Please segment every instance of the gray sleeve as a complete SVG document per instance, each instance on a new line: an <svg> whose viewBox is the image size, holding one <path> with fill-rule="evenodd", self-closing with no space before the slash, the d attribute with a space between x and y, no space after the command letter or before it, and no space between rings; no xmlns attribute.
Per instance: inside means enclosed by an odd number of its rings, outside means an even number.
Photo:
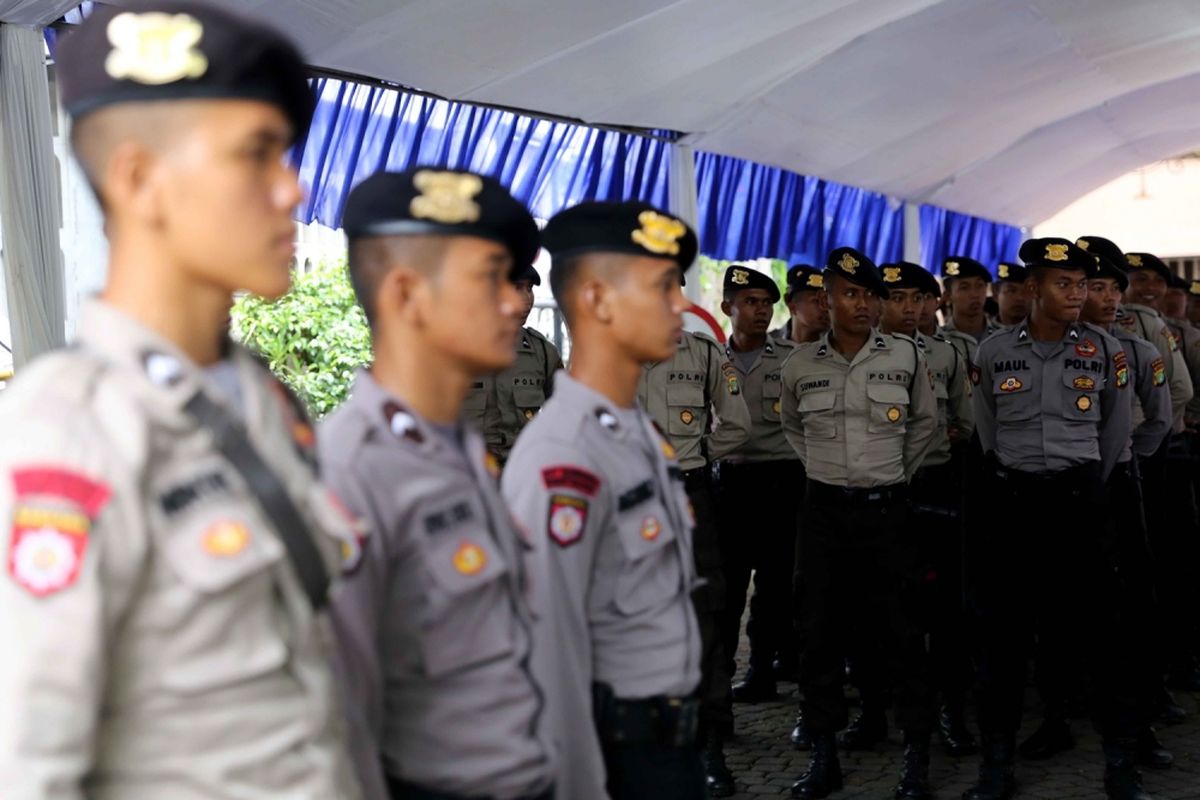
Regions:
<svg viewBox="0 0 1200 800"><path fill-rule="evenodd" d="M948 427L957 432L951 442L965 442L970 439L975 427L972 394L972 386L969 376L968 364L957 348L952 347L953 369L948 381Z"/></svg>
<svg viewBox="0 0 1200 800"><path fill-rule="evenodd" d="M914 364L908 423L905 434L904 451L904 467L907 480L911 480L934 444L938 423L937 401L931 376L924 357L913 344Z"/></svg>
<svg viewBox="0 0 1200 800"><path fill-rule="evenodd" d="M1142 410L1144 419L1132 432L1132 449L1138 457L1148 457L1154 454L1171 431L1172 419L1171 397L1165 385L1165 363L1159 354L1146 342L1126 342L1127 348L1136 361L1135 387Z"/></svg>
<svg viewBox="0 0 1200 800"><path fill-rule="evenodd" d="M982 451L985 455L996 450L996 441L995 398L992 392L993 378L990 365L991 359L991 351L978 352L976 356L977 363L968 365L971 380L974 387L973 396L973 403L975 430L979 437Z"/></svg>
<svg viewBox="0 0 1200 800"><path fill-rule="evenodd" d="M752 422L742 394L736 371L715 343L706 343L708 350L708 362L706 380L706 391L715 421L714 431L707 437L708 460L714 461L735 450L750 438Z"/></svg>
<svg viewBox="0 0 1200 800"><path fill-rule="evenodd" d="M807 448L802 415L799 409L799 396L796 389L801 377L800 373L801 367L799 360L795 357L797 351L793 351L785 361L781 371L782 387L781 408L781 422L785 437L801 461L807 463Z"/></svg>
<svg viewBox="0 0 1200 800"><path fill-rule="evenodd" d="M1099 427L1099 445L1103 480L1107 480L1129 440L1131 433L1131 404L1126 392L1130 391L1127 380L1123 385L1118 381L1116 375L1118 367L1126 357L1120 342L1105 334L1104 340L1107 349L1106 378L1100 395L1101 411L1101 421Z"/></svg>
<svg viewBox="0 0 1200 800"><path fill-rule="evenodd" d="M539 621L535 647L540 650L538 673L546 689L547 713L562 769L556 788L557 795L564 798L606 798L604 761L592 713L592 645L588 615L588 601L599 538L609 533L609 488L602 480L591 494L571 486L547 486L542 471L549 467L570 467L600 478L581 450L563 444L526 439L514 453L502 475L502 493L519 525L527 531L533 551L531 580L545 584L549 600L543 609L545 616ZM567 536L556 521L564 508L582 509L584 520L578 536Z"/></svg>

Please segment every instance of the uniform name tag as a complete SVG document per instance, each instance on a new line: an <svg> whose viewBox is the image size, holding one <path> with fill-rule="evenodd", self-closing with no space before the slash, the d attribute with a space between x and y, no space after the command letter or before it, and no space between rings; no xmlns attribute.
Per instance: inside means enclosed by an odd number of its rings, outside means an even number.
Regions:
<svg viewBox="0 0 1200 800"><path fill-rule="evenodd" d="M877 383L887 383L907 385L909 382L909 377L908 373L901 371L882 371L878 372L868 372L868 382Z"/></svg>
<svg viewBox="0 0 1200 800"><path fill-rule="evenodd" d="M678 372L670 372L668 375L668 382L685 382L698 383L703 382L704 378L703 373L697 372L682 371Z"/></svg>
<svg viewBox="0 0 1200 800"><path fill-rule="evenodd" d="M1086 360L1074 358L1069 358L1064 361L1067 369L1077 369L1089 372L1100 374L1104 373L1104 367L1103 362L1094 360Z"/></svg>
<svg viewBox="0 0 1200 800"><path fill-rule="evenodd" d="M799 385L799 389L801 392L805 392L818 389L829 388L830 386L830 379L821 379L804 382Z"/></svg>
<svg viewBox="0 0 1200 800"><path fill-rule="evenodd" d="M424 518L424 524L427 534L434 535L462 523L471 520L474 515L470 504L463 500L444 509L431 513Z"/></svg>
<svg viewBox="0 0 1200 800"><path fill-rule="evenodd" d="M994 362L992 371L995 373L1018 371L1029 371L1030 368L1025 360L1003 360Z"/></svg>
<svg viewBox="0 0 1200 800"><path fill-rule="evenodd" d="M630 509L652 498L655 494L653 482L647 479L646 481L623 493L618 500L618 511L624 511Z"/></svg>

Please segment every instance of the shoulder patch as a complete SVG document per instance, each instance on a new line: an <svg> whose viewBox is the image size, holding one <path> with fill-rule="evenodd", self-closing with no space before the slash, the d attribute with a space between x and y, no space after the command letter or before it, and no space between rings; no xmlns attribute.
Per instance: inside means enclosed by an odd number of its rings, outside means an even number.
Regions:
<svg viewBox="0 0 1200 800"><path fill-rule="evenodd" d="M975 364L968 361L968 372L971 383L977 386L980 382L981 378L981 369Z"/></svg>
<svg viewBox="0 0 1200 800"><path fill-rule="evenodd" d="M729 394L734 395L740 394L740 384L736 369L729 360L723 360L721 364L721 369Z"/></svg>
<svg viewBox="0 0 1200 800"><path fill-rule="evenodd" d="M14 492L14 509L7 571L18 584L35 596L47 596L69 588L78 580L89 537L91 525L112 496L109 486L72 470L53 467L40 466L14 469L11 474Z"/></svg>
<svg viewBox="0 0 1200 800"><path fill-rule="evenodd" d="M1154 386L1161 386L1165 384L1166 380L1165 363L1161 357L1157 357L1151 362L1152 378L1152 382Z"/></svg>
<svg viewBox="0 0 1200 800"><path fill-rule="evenodd" d="M586 519L589 508L589 501L571 495L553 494L550 498L548 517L548 532L551 539L562 547L567 547L581 540L586 526Z"/></svg>
<svg viewBox="0 0 1200 800"><path fill-rule="evenodd" d="M600 478L588 470L572 465L557 465L542 469L542 479L544 487L551 490L561 488L577 491L590 497L595 495L601 483Z"/></svg>

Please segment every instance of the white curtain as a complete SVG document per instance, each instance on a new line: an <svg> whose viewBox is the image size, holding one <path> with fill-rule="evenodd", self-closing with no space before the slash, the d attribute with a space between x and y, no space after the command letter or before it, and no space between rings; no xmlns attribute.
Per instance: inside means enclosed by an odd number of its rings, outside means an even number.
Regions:
<svg viewBox="0 0 1200 800"><path fill-rule="evenodd" d="M57 19L80 4L79 0L0 0L0 21L30 25L45 25Z"/></svg>
<svg viewBox="0 0 1200 800"><path fill-rule="evenodd" d="M672 145L668 193L670 211L698 231L697 216L697 190L695 180L695 165L693 148L681 140ZM685 295L694 302L700 299L700 287L694 263L688 270L689 280L684 289Z"/></svg>
<svg viewBox="0 0 1200 800"><path fill-rule="evenodd" d="M53 149L50 96L41 30L3 23L0 27L0 227L15 367L19 368L37 354L63 345L65 312L62 256L59 243L61 220L60 184Z"/></svg>

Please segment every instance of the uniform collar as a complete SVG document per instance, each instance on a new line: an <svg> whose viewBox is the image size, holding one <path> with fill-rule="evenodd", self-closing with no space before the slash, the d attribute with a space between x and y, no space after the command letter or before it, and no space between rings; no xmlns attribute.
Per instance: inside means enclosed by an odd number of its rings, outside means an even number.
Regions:
<svg viewBox="0 0 1200 800"><path fill-rule="evenodd" d="M891 349L888 341L889 337L876 328L872 328L862 350L855 356L856 360L864 351L872 352ZM828 330L823 333L818 341L818 346L815 358L826 358L838 352L831 342L832 330Z"/></svg>
<svg viewBox="0 0 1200 800"><path fill-rule="evenodd" d="M566 370L560 370L554 377L554 401L573 409L585 419L590 421L608 435L620 439L625 439L636 433L635 429L642 424L637 408L619 408L603 395L572 377Z"/></svg>
<svg viewBox="0 0 1200 800"><path fill-rule="evenodd" d="M1015 335L1018 344L1031 344L1035 341L1032 336L1029 330L1029 322L1027 318L1017 325L1010 329ZM1074 343L1080 341L1083 334L1082 328L1079 323L1072 323L1067 329L1061 342L1068 343Z"/></svg>

